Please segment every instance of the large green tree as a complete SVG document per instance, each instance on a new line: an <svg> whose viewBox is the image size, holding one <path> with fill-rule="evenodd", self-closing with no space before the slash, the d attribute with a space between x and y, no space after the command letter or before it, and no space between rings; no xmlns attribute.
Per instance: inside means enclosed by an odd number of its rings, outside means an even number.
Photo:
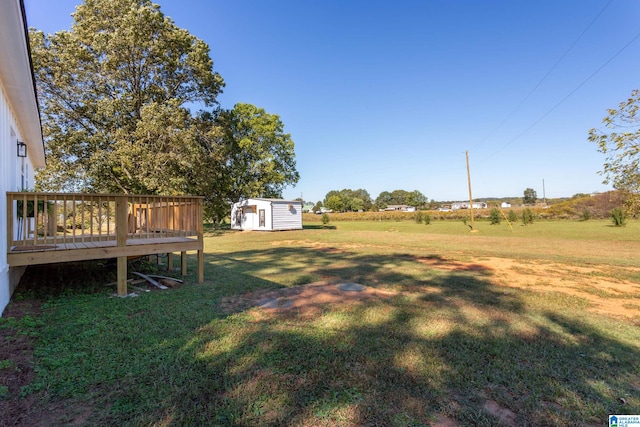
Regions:
<svg viewBox="0 0 640 427"><path fill-rule="evenodd" d="M369 193L363 189L351 190L353 189L345 189L341 190L333 190L327 193L324 200L324 206L329 209L336 211L364 211L371 210L373 204Z"/></svg>
<svg viewBox="0 0 640 427"><path fill-rule="evenodd" d="M640 116L638 110L640 106L640 90L634 90L626 101L620 103L617 109L609 109L607 116L603 119L604 129L598 129L594 128L589 131L589 140L597 144L598 151L605 155L605 161L603 169L600 173L604 176L603 184L612 184L615 189L626 191L637 195L640 191Z"/></svg>
<svg viewBox="0 0 640 427"><path fill-rule="evenodd" d="M47 150L47 167L38 174L37 185L42 190L134 193L171 195L190 194L204 195L207 216L217 218L226 215L230 201L258 195L278 196L285 186L298 181L292 142L278 117L248 104L239 104L227 111L219 109L216 100L224 85L223 78L214 71L207 44L177 26L148 0L85 0L76 10L71 30L48 35L31 29L32 54L42 114L42 121ZM205 109L194 114L189 109L196 104Z"/></svg>
<svg viewBox="0 0 640 427"><path fill-rule="evenodd" d="M72 29L46 36L40 31L31 30L32 52L42 112L43 130L46 141L48 166L38 176L39 185L44 189L158 193L166 189L156 186L156 181L164 183L172 181L171 177L183 158L184 146L192 142L193 134L189 132L190 114L185 105L200 102L213 107L224 84L222 78L211 69L213 65L207 45L176 25L148 0L87 0L76 8Z"/></svg>
<svg viewBox="0 0 640 427"><path fill-rule="evenodd" d="M300 178L295 166L294 144L289 134L284 133L284 126L278 115L268 113L264 110L249 104L239 103L231 110L221 112L218 119L222 133L222 142L225 155L225 166L230 180L229 193L232 200L249 197L280 197L284 188L291 183L296 183Z"/></svg>
<svg viewBox="0 0 640 427"><path fill-rule="evenodd" d="M415 190L410 192L405 190L395 190L391 192L385 191L381 192L376 199L375 204L378 209L383 209L390 205L407 205L419 208L424 206L428 201L426 196L419 191Z"/></svg>
<svg viewBox="0 0 640 427"><path fill-rule="evenodd" d="M339 195L335 194L331 195L327 195L324 201L324 207L332 211L341 212L346 210L345 204L343 199Z"/></svg>
<svg viewBox="0 0 640 427"><path fill-rule="evenodd" d="M537 194L535 190L531 188L526 188L523 193L523 203L526 204L535 204L535 203L537 199Z"/></svg>

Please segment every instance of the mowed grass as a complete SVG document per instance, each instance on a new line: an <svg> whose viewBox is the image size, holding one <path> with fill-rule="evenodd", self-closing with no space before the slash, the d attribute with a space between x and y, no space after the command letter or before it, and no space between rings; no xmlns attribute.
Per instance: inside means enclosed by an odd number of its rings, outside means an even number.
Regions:
<svg viewBox="0 0 640 427"><path fill-rule="evenodd" d="M613 228L605 221L535 223L529 226L477 223L478 233L471 233L463 223L436 221L429 225L406 222L354 222L308 223L305 230L274 233L210 231L205 239L205 284L195 284L193 274L180 289L142 293L137 298L112 298L109 291L96 293L70 292L49 299L38 318L1 319L0 328L16 328L35 337L35 379L20 391L24 397L37 396L34 411L57 409L53 425L181 426L185 425L292 426L418 426L449 422L453 425L605 425L609 414L640 414L640 320L592 313L589 301L560 292L541 292L498 286L490 270L465 267L467 261L493 257L576 266L599 266L617 279L639 283L637 254L640 250L640 224L632 222L625 228ZM264 313L256 309L229 313L222 310L222 298L257 290L290 287L326 279L351 281L396 293L393 297L373 299L357 304L327 305L311 317L292 312ZM426 261L435 261L450 268L436 268ZM601 298L616 298L602 291Z"/></svg>

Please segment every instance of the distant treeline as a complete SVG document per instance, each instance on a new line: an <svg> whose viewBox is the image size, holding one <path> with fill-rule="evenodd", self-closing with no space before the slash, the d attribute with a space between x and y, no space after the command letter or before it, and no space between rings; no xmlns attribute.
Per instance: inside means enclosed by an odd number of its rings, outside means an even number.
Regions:
<svg viewBox="0 0 640 427"><path fill-rule="evenodd" d="M462 200L437 201L428 199L426 195L417 190L409 191L403 190L383 191L374 200L365 189L344 189L329 191L323 200L316 202L303 202L308 206L313 206L313 212L329 210L336 212L379 211L391 206L412 206L419 210L433 210L443 207L449 207L456 202L462 202ZM536 192L531 189L525 189L523 197L483 198L475 198L473 202L484 202L490 207L500 207L504 202L516 208L525 204L529 206L543 205L548 206L562 205L565 211L561 214L567 216L578 216L590 211L596 218L605 215L602 211L606 211L611 203L601 201L602 195L606 199L613 199L616 203L625 196L620 195L613 196L609 193L619 193L614 191L595 195L580 193L564 198L538 198Z"/></svg>
<svg viewBox="0 0 640 427"><path fill-rule="evenodd" d="M474 218L481 220L491 220L497 210L500 215L517 220L521 218L524 210L528 210L527 214L531 213L535 219L547 220L560 219L582 220L597 219L609 219L613 210L627 206L629 198L626 194L617 190L593 195L580 194L568 199L557 200L551 205L544 205L540 203L534 206L524 206L520 204L507 208L500 207L504 199L482 200L488 203L487 209L474 209ZM422 209L415 212L385 211L335 212L327 214L330 221L405 221L428 222L432 220L464 220L469 218L469 209L464 209L449 211L440 211L436 209ZM304 215L306 220L311 221L317 220L319 215L313 213L309 213Z"/></svg>

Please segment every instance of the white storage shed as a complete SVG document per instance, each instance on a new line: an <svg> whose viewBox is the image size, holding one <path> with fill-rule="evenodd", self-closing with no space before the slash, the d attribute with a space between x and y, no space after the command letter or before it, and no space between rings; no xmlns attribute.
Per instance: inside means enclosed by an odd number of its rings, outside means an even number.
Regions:
<svg viewBox="0 0 640 427"><path fill-rule="evenodd" d="M237 230L281 231L284 230L297 230L302 229L302 201L291 201L278 199L252 198L234 203L231 208L231 228Z"/></svg>

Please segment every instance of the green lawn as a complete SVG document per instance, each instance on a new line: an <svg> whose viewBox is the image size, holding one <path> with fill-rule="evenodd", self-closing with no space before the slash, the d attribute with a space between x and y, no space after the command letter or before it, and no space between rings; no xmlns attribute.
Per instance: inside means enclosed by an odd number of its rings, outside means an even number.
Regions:
<svg viewBox="0 0 640 427"><path fill-rule="evenodd" d="M209 231L205 239L205 284L194 284L194 264L185 285L174 290L142 292L136 298L114 298L100 286L77 286L70 277L63 293L48 294L42 311L30 316L0 319L0 329L34 337L33 379L17 393L5 387L0 399L13 403L30 398L32 413L48 413L53 425L182 426L187 425L290 426L418 426L449 422L460 425L606 425L608 414L640 414L640 317L620 317L592 311L594 301L554 289L502 287L492 269L462 267L490 258L514 260L524 267L547 265L594 269L580 274L629 284L629 297L640 309L640 223L631 221L626 228L615 228L605 221L567 222L537 222L530 226L477 223L478 233L473 233L461 222L435 221L429 225L406 222L354 222L308 223L305 230L273 233ZM257 309L226 313L221 304L223 298L257 290L297 286L326 279L356 282L397 293L394 297L373 299L359 304L325 305L313 318L292 311L266 315ZM14 300L24 305L40 294L31 288L18 290ZM621 295L590 290L601 299L615 302ZM13 370L12 360L0 361L0 369ZM531 284L543 281L545 277L530 277Z"/></svg>

